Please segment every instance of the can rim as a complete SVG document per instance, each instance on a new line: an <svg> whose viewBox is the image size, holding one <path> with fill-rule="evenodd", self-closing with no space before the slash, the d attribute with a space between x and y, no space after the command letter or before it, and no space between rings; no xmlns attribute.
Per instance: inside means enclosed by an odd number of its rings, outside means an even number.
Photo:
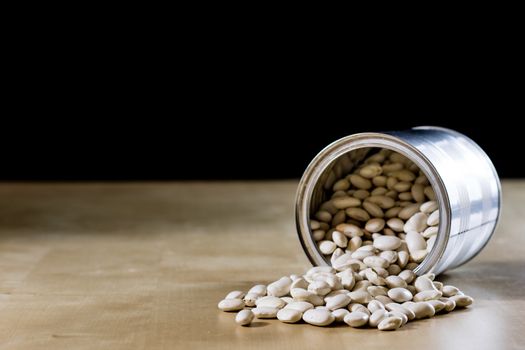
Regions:
<svg viewBox="0 0 525 350"><path fill-rule="evenodd" d="M342 155L354 150L370 147L385 148L400 153L415 163L427 177L436 195L440 211L440 223L436 241L430 252L414 271L417 274L423 274L432 271L444 254L448 241L451 224L450 220L451 214L451 209L448 194L443 181L440 175L434 166L426 156L416 148L398 137L389 134L373 132L367 132L350 135L337 140L328 145L315 156L306 169L299 183L296 195L295 208L296 227L300 242L308 258L312 264L317 266L329 264L319 251L313 239L309 223L310 219L310 204L314 188L320 177L329 166Z"/></svg>

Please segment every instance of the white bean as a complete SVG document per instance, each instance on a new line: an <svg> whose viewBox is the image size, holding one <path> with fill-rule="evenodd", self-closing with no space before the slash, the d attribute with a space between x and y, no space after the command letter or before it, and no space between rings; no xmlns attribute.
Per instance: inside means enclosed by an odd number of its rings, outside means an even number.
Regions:
<svg viewBox="0 0 525 350"><path fill-rule="evenodd" d="M331 200L332 204L338 209L345 209L351 207L357 207L361 204L361 200L358 199L353 197L338 197Z"/></svg>
<svg viewBox="0 0 525 350"><path fill-rule="evenodd" d="M333 241L327 240L323 240L325 241L320 241L318 244L319 249L321 252L322 253L326 255L333 253L333 252L337 247L337 246Z"/></svg>
<svg viewBox="0 0 525 350"><path fill-rule="evenodd" d="M436 290L425 290L420 292L419 292L415 295L414 296L413 300L416 302L422 302L430 300L434 300L439 299L442 295L442 293Z"/></svg>
<svg viewBox="0 0 525 350"><path fill-rule="evenodd" d="M349 181L345 179L340 179L342 180L338 180L333 186L333 191L344 191L349 189L350 185Z"/></svg>
<svg viewBox="0 0 525 350"><path fill-rule="evenodd" d="M256 300L260 298L261 296L261 295L254 293L248 293L244 296L243 300L246 306L251 307L255 306Z"/></svg>
<svg viewBox="0 0 525 350"><path fill-rule="evenodd" d="M407 287L407 284L405 280L398 276L389 276L385 278L388 289L389 288L403 288Z"/></svg>
<svg viewBox="0 0 525 350"><path fill-rule="evenodd" d="M473 302L474 301L472 297L465 295L455 295L449 298L449 299L453 300L456 304L456 307L465 307L471 305Z"/></svg>
<svg viewBox="0 0 525 350"><path fill-rule="evenodd" d="M348 295L351 299L353 302L361 304L366 304L373 300L372 296L366 291L360 290L354 291L356 290L353 291L348 293Z"/></svg>
<svg viewBox="0 0 525 350"><path fill-rule="evenodd" d="M450 297L454 296L459 293L459 289L453 286L449 285L445 285L442 290L444 298L445 297Z"/></svg>
<svg viewBox="0 0 525 350"><path fill-rule="evenodd" d="M249 290L247 294L250 293L257 294L261 296L262 296L266 295L267 291L267 289L266 285L259 284L254 286Z"/></svg>
<svg viewBox="0 0 525 350"><path fill-rule="evenodd" d="M415 302L417 303L409 304L408 303L407 308L411 310L415 314L415 318L418 319L434 316L435 312L435 311L434 307L430 304L426 302Z"/></svg>
<svg viewBox="0 0 525 350"><path fill-rule="evenodd" d="M351 174L353 175L349 175L349 179L352 185L359 189L362 189L367 190L371 188L373 183L369 180L361 176L356 174Z"/></svg>
<svg viewBox="0 0 525 350"><path fill-rule="evenodd" d="M434 211L438 209L438 203L435 201L428 201L420 205L420 211L424 213L429 214Z"/></svg>
<svg viewBox="0 0 525 350"><path fill-rule="evenodd" d="M417 184L417 183L412 186L411 191L412 196L416 202L420 202L424 201L425 197L424 192L424 186L421 184Z"/></svg>
<svg viewBox="0 0 525 350"><path fill-rule="evenodd" d="M412 300L412 293L408 290L404 288L398 287L394 288L393 288L388 291L388 297L389 297L396 302L400 303L403 302L407 301Z"/></svg>
<svg viewBox="0 0 525 350"><path fill-rule="evenodd" d="M371 267L378 267L387 268L389 265L388 261L378 256L368 256L363 259L363 263L368 266Z"/></svg>
<svg viewBox="0 0 525 350"><path fill-rule="evenodd" d="M326 303L326 307L331 310L334 310L345 307L350 303L351 299L347 294L340 294L330 298Z"/></svg>
<svg viewBox="0 0 525 350"><path fill-rule="evenodd" d="M434 282L427 277L425 276L419 276L421 277L417 277L414 283L415 289L416 287L417 292L420 292L428 290L432 290L437 291L437 289L433 283Z"/></svg>
<svg viewBox="0 0 525 350"><path fill-rule="evenodd" d="M295 323L302 319L303 314L299 311L294 309L282 309L277 312L276 317L281 321L287 323Z"/></svg>
<svg viewBox="0 0 525 350"><path fill-rule="evenodd" d="M351 312L344 317L344 322L348 324L349 326L354 327L361 327L367 324L369 319L369 315L363 312L357 311L353 312Z"/></svg>
<svg viewBox="0 0 525 350"><path fill-rule="evenodd" d="M399 317L392 316L388 317L385 317L378 325L378 329L383 331L394 330L398 329L402 324L402 319Z"/></svg>
<svg viewBox="0 0 525 350"><path fill-rule="evenodd" d="M283 308L286 309L291 309L299 311L302 313L306 312L306 311L314 308L314 306L310 303L303 301L295 301L288 304Z"/></svg>
<svg viewBox="0 0 525 350"><path fill-rule="evenodd" d="M346 248L348 244L348 238L342 233L338 231L334 231L332 235L332 238L334 242L337 246L342 248Z"/></svg>
<svg viewBox="0 0 525 350"><path fill-rule="evenodd" d="M223 299L225 300L221 300L218 304L218 308L222 310L227 312L234 311L238 311L244 308L244 301L240 299Z"/></svg>
<svg viewBox="0 0 525 350"><path fill-rule="evenodd" d="M428 216L424 213L419 212L410 217L406 222L404 226L404 231L405 233L414 232L423 232L427 227L427 222Z"/></svg>
<svg viewBox="0 0 525 350"><path fill-rule="evenodd" d="M428 239L432 237L433 236L437 235L438 231L438 226L431 226L429 227L423 231L422 236L426 239Z"/></svg>
<svg viewBox="0 0 525 350"><path fill-rule="evenodd" d="M414 312L408 308L409 303L413 303L409 301L410 302L406 302L402 305L395 303L389 303L385 305L386 309L390 311L395 311L403 314L407 316L408 320L413 320L416 316Z"/></svg>
<svg viewBox="0 0 525 350"><path fill-rule="evenodd" d="M268 307L258 307L260 306L256 307L251 310L255 316L256 317L260 319L272 318L276 318L279 310L278 308Z"/></svg>
<svg viewBox="0 0 525 350"><path fill-rule="evenodd" d="M342 322L344 321L344 317L350 313L347 309L337 309L331 312L335 319L335 322Z"/></svg>
<svg viewBox="0 0 525 350"><path fill-rule="evenodd" d="M405 239L408 249L411 253L417 251L417 250L426 249L426 242L424 238L423 238L421 234L415 231L408 231Z"/></svg>
<svg viewBox="0 0 525 350"><path fill-rule="evenodd" d="M427 223L430 226L435 226L439 224L439 210L436 210L433 212L428 216Z"/></svg>
<svg viewBox="0 0 525 350"><path fill-rule="evenodd" d="M419 204L412 204L401 209L398 214L397 214L400 219L407 220L419 211Z"/></svg>
<svg viewBox="0 0 525 350"><path fill-rule="evenodd" d="M274 282L268 285L267 289L267 293L269 296L273 296L280 297L289 294L292 281L288 276L285 276Z"/></svg>
<svg viewBox="0 0 525 350"><path fill-rule="evenodd" d="M400 247L401 243L401 241L398 237L394 236L381 236L377 238L376 238L373 243L374 247L380 250L385 251L391 251L395 250Z"/></svg>
<svg viewBox="0 0 525 350"><path fill-rule="evenodd" d="M272 296L267 296L259 298L255 301L255 305L258 307L264 307L279 308L277 309L283 308L286 304L283 300L278 297Z"/></svg>
<svg viewBox="0 0 525 350"><path fill-rule="evenodd" d="M377 310L373 312L371 316L369 316L369 326L372 327L377 327L380 322L386 317L387 317L388 312L384 309L377 309Z"/></svg>
<svg viewBox="0 0 525 350"><path fill-rule="evenodd" d="M235 318L235 322L240 325L242 326L246 326L250 325L254 317L254 315L252 311L250 310L241 310L236 316Z"/></svg>
<svg viewBox="0 0 525 350"><path fill-rule="evenodd" d="M229 293L228 293L226 297L223 299L243 299L243 298L245 295L245 293L241 291L233 291Z"/></svg>
<svg viewBox="0 0 525 350"><path fill-rule="evenodd" d="M358 221L366 221L370 220L370 216L367 211L364 210L360 208L347 208L345 212L349 217Z"/></svg>
<svg viewBox="0 0 525 350"><path fill-rule="evenodd" d="M321 309L314 309L306 311L303 315L303 320L308 323L313 325L320 326L325 326L329 325L334 322L335 318L329 310Z"/></svg>
<svg viewBox="0 0 525 350"><path fill-rule="evenodd" d="M360 170L359 174L363 177L369 179L371 179L377 176L381 175L381 174L383 170L381 166L377 164L370 164L360 169L362 170Z"/></svg>
<svg viewBox="0 0 525 350"><path fill-rule="evenodd" d="M365 225L365 229L370 232L373 233L379 232L383 229L385 225L385 221L383 219L379 218L375 218L368 220Z"/></svg>

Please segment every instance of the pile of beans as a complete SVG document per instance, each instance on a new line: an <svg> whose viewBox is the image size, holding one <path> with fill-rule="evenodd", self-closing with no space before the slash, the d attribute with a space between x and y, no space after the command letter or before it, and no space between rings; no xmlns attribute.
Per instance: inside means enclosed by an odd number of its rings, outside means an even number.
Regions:
<svg viewBox="0 0 525 350"><path fill-rule="evenodd" d="M366 264L365 260L376 260L376 265L369 267L389 268L388 275L396 275L404 268L412 270L422 261L432 249L438 232L439 218L438 204L435 200L434 192L426 177L412 162L402 155L385 150L368 158L352 173L334 183L331 198L322 204L311 222L311 228L320 252L324 254L335 268L350 261L359 260Z"/></svg>
<svg viewBox="0 0 525 350"><path fill-rule="evenodd" d="M352 173L335 181L328 200L321 204L310 224L313 237L320 251L332 265L313 267L303 275L285 276L268 285L256 285L246 293L235 291L228 294L217 306L224 311L240 311L235 318L239 325L249 325L254 318L276 318L283 322L292 323L302 321L317 326L326 326L336 322L344 322L353 327L375 326L380 330L395 330L411 320L428 317L472 304L473 299L465 295L457 288L434 280L434 275L430 273L418 277L413 271L425 258L432 248L437 236L439 221L439 212L433 189L425 176L413 162L399 154L384 149L363 161Z"/></svg>

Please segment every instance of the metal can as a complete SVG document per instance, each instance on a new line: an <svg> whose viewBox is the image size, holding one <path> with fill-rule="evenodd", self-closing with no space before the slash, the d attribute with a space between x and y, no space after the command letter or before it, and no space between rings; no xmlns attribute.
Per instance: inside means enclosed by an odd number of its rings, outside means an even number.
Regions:
<svg viewBox="0 0 525 350"><path fill-rule="evenodd" d="M310 219L321 203L328 199L328 195L335 180L348 173L368 155L378 149L387 149L402 154L416 164L428 179L434 190L439 206L439 228L433 248L415 270L417 274L432 272L436 274L458 267L476 256L487 244L495 229L500 216L501 204L501 186L496 170L486 153L473 141L464 135L449 129L439 127L423 126L408 130L377 133L359 133L342 138L329 145L315 157L304 172L298 187L295 210L297 231L304 250L312 264L321 266L330 264L319 251L310 228Z"/></svg>

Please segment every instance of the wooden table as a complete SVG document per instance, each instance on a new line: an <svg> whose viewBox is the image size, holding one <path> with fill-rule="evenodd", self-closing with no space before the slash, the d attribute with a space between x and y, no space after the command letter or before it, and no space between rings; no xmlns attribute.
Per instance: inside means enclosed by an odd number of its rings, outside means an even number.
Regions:
<svg viewBox="0 0 525 350"><path fill-rule="evenodd" d="M217 303L227 292L237 289L246 290L256 283L267 283L283 275L304 271L309 265L296 236L293 219L293 205L296 181L275 182L78 184L0 184L0 349L253 349L460 349L516 349L525 347L525 181L504 181L504 215L497 233L483 252L468 264L440 278L459 287L477 300L472 308L408 324L397 332L381 332L371 329L354 329L344 326L320 328L302 324L289 325L273 320L258 321L251 327L245 328L234 325L234 313L223 313L216 308Z"/></svg>

